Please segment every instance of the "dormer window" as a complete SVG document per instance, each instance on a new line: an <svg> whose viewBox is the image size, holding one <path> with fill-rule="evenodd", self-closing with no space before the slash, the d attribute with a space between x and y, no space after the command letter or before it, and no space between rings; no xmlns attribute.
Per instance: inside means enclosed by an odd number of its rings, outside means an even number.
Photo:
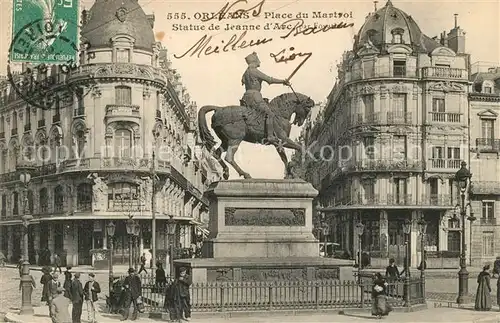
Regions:
<svg viewBox="0 0 500 323"><path fill-rule="evenodd" d="M392 35L392 43L395 44L402 44L403 42L403 36L404 30L400 28L397 28L391 31Z"/></svg>
<svg viewBox="0 0 500 323"><path fill-rule="evenodd" d="M485 86L484 89L484 93L486 93L491 94L492 92L492 87L488 86Z"/></svg>
<svg viewBox="0 0 500 323"><path fill-rule="evenodd" d="M490 94L493 93L493 83L488 80L487 80L483 82L482 89L482 93Z"/></svg>

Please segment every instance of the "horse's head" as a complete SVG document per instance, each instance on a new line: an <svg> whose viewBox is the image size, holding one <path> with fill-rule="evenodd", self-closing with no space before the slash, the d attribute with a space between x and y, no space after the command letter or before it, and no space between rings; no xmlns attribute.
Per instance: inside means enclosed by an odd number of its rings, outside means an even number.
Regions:
<svg viewBox="0 0 500 323"><path fill-rule="evenodd" d="M311 112L311 108L315 105L314 101L309 97L305 95L298 93L297 94L297 95L294 94L295 99L293 103L294 103L295 109L295 117L293 123L293 124L298 126L302 126L304 122L307 118Z"/></svg>

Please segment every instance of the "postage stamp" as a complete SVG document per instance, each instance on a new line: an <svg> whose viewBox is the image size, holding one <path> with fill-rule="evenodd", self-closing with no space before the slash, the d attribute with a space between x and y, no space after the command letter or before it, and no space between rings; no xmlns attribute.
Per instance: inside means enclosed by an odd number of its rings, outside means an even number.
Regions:
<svg viewBox="0 0 500 323"><path fill-rule="evenodd" d="M76 61L78 50L76 46L78 42L78 1L74 0L16 0L13 7L12 31L13 37L9 56L10 61L17 62L46 63L65 63L70 60Z"/></svg>

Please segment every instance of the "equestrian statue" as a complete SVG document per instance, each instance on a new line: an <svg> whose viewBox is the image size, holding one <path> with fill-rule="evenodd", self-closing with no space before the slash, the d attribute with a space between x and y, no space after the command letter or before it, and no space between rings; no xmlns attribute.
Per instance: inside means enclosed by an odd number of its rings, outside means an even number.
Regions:
<svg viewBox="0 0 500 323"><path fill-rule="evenodd" d="M200 138L204 145L218 161L224 170L224 179L229 179L229 168L222 159L222 153L226 153L224 160L236 170L238 174L246 179L251 178L250 174L242 170L235 161L234 157L237 150L242 141L266 145L273 145L276 149L285 166L287 178L294 177L293 171L288 161L284 148L288 148L300 151L301 146L289 138L292 123L289 121L295 112L293 124L301 127L308 116L315 102L304 94L296 93L290 85L289 80L302 65L301 63L288 79L283 80L270 77L259 70L260 60L255 52L245 57L248 67L242 77L242 83L245 87L245 93L240 101L240 105L226 106L218 106L208 105L201 108L198 113L198 123ZM271 84L282 84L288 86L292 89L292 93L282 94L269 101L261 96L262 81ZM222 142L215 150L216 142L207 125L206 114L213 111L211 127Z"/></svg>

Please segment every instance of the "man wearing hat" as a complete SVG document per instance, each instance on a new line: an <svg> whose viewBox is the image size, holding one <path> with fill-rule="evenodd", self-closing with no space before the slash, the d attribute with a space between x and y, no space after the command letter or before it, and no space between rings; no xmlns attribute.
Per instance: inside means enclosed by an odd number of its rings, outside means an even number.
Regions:
<svg viewBox="0 0 500 323"><path fill-rule="evenodd" d="M74 278L71 285L71 301L73 305L72 313L72 317L73 323L81 323L81 319L84 296L82 284L80 280L80 273L78 272L74 274Z"/></svg>
<svg viewBox="0 0 500 323"><path fill-rule="evenodd" d="M261 72L258 68L260 65L260 61L256 53L254 52L246 57L245 57L248 67L242 77L242 85L244 85L246 90L243 96L242 100L247 106L258 109L265 113L266 119L265 125L267 133L267 142L272 143L276 143L277 139L274 135L274 114L267 103L263 98L261 92L263 80L269 84L280 84L289 85L288 80L277 79L269 76Z"/></svg>
<svg viewBox="0 0 500 323"><path fill-rule="evenodd" d="M51 305L51 310L50 310L52 321L54 323L72 323L72 320L69 314L68 308L71 301L66 297L64 297L64 288L58 286L57 290L57 296L52 300Z"/></svg>
<svg viewBox="0 0 500 323"><path fill-rule="evenodd" d="M84 295L86 303L87 303L88 319L90 323L96 323L95 307L94 302L98 302L98 295L101 291L99 283L95 281L95 276L93 273L89 273L89 281L87 281L84 287Z"/></svg>
<svg viewBox="0 0 500 323"><path fill-rule="evenodd" d="M124 302L124 307L122 311L122 321L127 320L129 315L130 307L133 303L134 308L131 320L136 320L138 315L138 299L142 294L142 284L140 278L136 274L134 268L129 268L128 273L130 274L125 279L123 285L124 290L125 288L126 296Z"/></svg>

